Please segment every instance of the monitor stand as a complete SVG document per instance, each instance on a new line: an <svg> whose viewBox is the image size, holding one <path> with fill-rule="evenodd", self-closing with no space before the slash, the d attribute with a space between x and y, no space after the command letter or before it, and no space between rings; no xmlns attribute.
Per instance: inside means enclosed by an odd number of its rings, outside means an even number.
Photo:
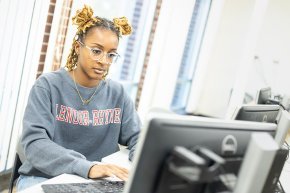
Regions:
<svg viewBox="0 0 290 193"><path fill-rule="evenodd" d="M202 193L225 192L230 192L228 188L219 177L220 175L221 168L226 162L223 158L206 148L202 147L195 147L192 149L188 149L182 146L177 146L173 148L170 154L165 161L165 164L159 177L158 176L159 180L156 185L154 193Z"/></svg>

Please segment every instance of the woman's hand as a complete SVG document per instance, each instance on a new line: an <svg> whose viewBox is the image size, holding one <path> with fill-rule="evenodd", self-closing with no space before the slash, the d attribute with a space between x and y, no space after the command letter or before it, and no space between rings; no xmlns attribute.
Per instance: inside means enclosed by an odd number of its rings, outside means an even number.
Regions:
<svg viewBox="0 0 290 193"><path fill-rule="evenodd" d="M98 165L95 165L90 168L89 175L88 177L90 178L94 178L111 177L117 177L121 179L122 180L127 181L128 177L128 171L126 168L120 167L116 165L110 164L102 164Z"/></svg>

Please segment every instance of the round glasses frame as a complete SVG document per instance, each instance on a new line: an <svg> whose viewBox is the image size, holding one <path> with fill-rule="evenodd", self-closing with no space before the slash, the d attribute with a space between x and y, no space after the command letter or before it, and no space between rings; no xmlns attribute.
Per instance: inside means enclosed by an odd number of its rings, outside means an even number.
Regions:
<svg viewBox="0 0 290 193"><path fill-rule="evenodd" d="M92 60L99 62L100 62L100 61L104 56L104 55L106 56L105 61L105 63L109 65L117 62L119 57L121 56L118 53L114 52L110 52L105 54L105 52L101 49L97 48L93 48L86 45L83 42L79 41L78 42L79 44L84 47L88 49Z"/></svg>

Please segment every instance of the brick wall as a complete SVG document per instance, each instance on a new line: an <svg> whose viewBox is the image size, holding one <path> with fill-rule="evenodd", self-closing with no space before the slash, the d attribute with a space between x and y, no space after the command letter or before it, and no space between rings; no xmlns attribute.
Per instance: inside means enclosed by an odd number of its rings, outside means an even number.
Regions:
<svg viewBox="0 0 290 193"><path fill-rule="evenodd" d="M144 60L143 67L141 73L140 80L138 84L138 88L135 101L135 106L137 110L138 108L142 92L144 81L146 74L149 60L152 46L152 41L153 43L155 33L158 20L159 15L162 2L162 0L157 0L156 9L155 8L154 18L151 29L147 46L146 50L146 54Z"/></svg>
<svg viewBox="0 0 290 193"><path fill-rule="evenodd" d="M45 32L43 37L43 41L42 45L41 52L39 59L39 63L36 78L37 78L42 74L44 67L45 61L50 35L52 24L53 17L55 9L56 0L50 0L49 8L46 23L45 28Z"/></svg>
<svg viewBox="0 0 290 193"><path fill-rule="evenodd" d="M58 30L57 35L56 42L55 46L53 59L52 70L54 71L60 68L63 55L64 46L68 27L69 19L70 17L72 4L73 0L64 0L63 3L61 12L61 16Z"/></svg>
<svg viewBox="0 0 290 193"><path fill-rule="evenodd" d="M56 70L60 68L63 51L69 20L73 0L64 0L62 5L59 23L59 26L57 32L55 45L53 53L53 62L51 68L52 71ZM52 23L55 11L56 0L50 0L50 3L47 18L45 29L45 31L42 44L41 53L39 59L39 64L37 74L37 79L43 72L44 67L47 51L48 45L51 33Z"/></svg>

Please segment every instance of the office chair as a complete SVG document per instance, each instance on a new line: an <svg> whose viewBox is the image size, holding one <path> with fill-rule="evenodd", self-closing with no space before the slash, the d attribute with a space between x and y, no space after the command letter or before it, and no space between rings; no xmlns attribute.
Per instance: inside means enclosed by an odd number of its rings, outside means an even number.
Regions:
<svg viewBox="0 0 290 193"><path fill-rule="evenodd" d="M22 164L22 163L18 154L17 152L16 154L13 167L12 169L12 173L10 179L8 193L12 193L13 191L13 189L15 181L20 175L18 172L18 170Z"/></svg>
<svg viewBox="0 0 290 193"><path fill-rule="evenodd" d="M20 144L20 139L19 137L18 142L16 148L16 153L13 166L11 175L8 189L8 193L12 193L13 191L14 184L16 180L20 175L18 172L18 170L22 164L25 160L24 152L22 146Z"/></svg>

